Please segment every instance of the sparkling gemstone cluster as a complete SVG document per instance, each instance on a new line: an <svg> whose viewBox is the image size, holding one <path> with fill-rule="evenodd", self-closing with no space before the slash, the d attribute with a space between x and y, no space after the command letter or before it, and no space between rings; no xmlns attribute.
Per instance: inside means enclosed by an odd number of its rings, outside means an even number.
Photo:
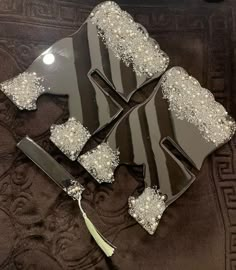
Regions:
<svg viewBox="0 0 236 270"><path fill-rule="evenodd" d="M72 160L76 160L83 147L90 137L91 136L88 130L78 121L74 118L73 117L68 119L68 121L60 125L52 125L51 128L51 134L50 139L68 158Z"/></svg>
<svg viewBox="0 0 236 270"><path fill-rule="evenodd" d="M121 10L117 4L111 1L107 1L97 6L90 15L91 22L97 26L98 30L98 34L103 40L107 47L112 50L116 57L120 59L128 66L132 64L133 68L137 75L144 75L151 78L154 74L164 72L168 65L169 59L167 55L160 49L158 44L154 39L150 38L144 27L134 21L132 17L126 12Z"/></svg>
<svg viewBox="0 0 236 270"><path fill-rule="evenodd" d="M14 104L21 110L25 109L28 110L33 110L37 109L36 102L38 98L45 90L45 89L42 85L42 83L44 79L40 77L34 72L30 73L28 72L23 72L16 77L1 84L0 86L1 90L7 97L11 99Z"/></svg>
<svg viewBox="0 0 236 270"><path fill-rule="evenodd" d="M155 233L156 230L163 213L165 211L166 207L165 201L166 199L166 195L161 194L161 192L156 188L147 187L143 192L138 198L133 197L129 197L128 204L129 202L129 214L151 235Z"/></svg>
<svg viewBox="0 0 236 270"><path fill-rule="evenodd" d="M222 144L231 138L235 131L236 125L234 121L227 113L224 107L219 103L215 101L214 97L210 91L202 87L196 79L191 76L183 69L179 67L174 67L163 75L162 84L163 97L169 101L169 110L173 111L178 118L183 120L184 119L198 127L201 133L206 140L212 142L216 145Z"/></svg>
<svg viewBox="0 0 236 270"><path fill-rule="evenodd" d="M100 183L104 182L108 183L112 183L115 179L114 178L114 171L117 166L118 166L119 162L119 153L116 149L115 151L107 144L109 143L102 143L92 150L79 157L78 160L83 167Z"/></svg>
<svg viewBox="0 0 236 270"><path fill-rule="evenodd" d="M69 187L65 188L64 189L65 192L75 200L79 200L81 199L81 195L84 190L84 188L79 182L75 180L71 180L70 183Z"/></svg>

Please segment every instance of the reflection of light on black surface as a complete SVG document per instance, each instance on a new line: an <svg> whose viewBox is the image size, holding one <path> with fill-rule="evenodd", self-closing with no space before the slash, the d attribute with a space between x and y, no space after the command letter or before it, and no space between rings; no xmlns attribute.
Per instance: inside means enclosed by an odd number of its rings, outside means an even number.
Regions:
<svg viewBox="0 0 236 270"><path fill-rule="evenodd" d="M51 53L46 54L43 58L43 60L44 64L49 65L53 64L55 61L55 56Z"/></svg>

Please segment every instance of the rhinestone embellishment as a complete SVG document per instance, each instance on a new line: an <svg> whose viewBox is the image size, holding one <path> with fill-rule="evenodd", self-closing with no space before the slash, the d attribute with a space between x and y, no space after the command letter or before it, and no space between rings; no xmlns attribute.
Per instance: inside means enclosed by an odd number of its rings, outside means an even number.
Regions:
<svg viewBox="0 0 236 270"><path fill-rule="evenodd" d="M76 160L83 147L90 137L91 136L88 130L78 121L74 118L73 117L68 119L68 121L60 125L52 125L51 128L51 134L50 139L67 157L73 161Z"/></svg>
<svg viewBox="0 0 236 270"><path fill-rule="evenodd" d="M92 150L79 157L78 160L83 167L100 183L104 182L108 183L112 183L115 179L114 178L114 172L115 168L119 165L119 151L115 151L107 144L109 143L102 143Z"/></svg>
<svg viewBox="0 0 236 270"><path fill-rule="evenodd" d="M146 30L140 24L136 23L128 13L120 9L118 5L112 1L108 1L98 5L90 15L91 22L97 26L98 30L98 34L103 40L107 47L113 51L116 57L120 59L129 67L132 63L133 68L137 75L146 75L148 78L159 72L163 72L167 68L169 61L168 56L160 49L158 44L154 39L150 38Z"/></svg>
<svg viewBox="0 0 236 270"><path fill-rule="evenodd" d="M129 197L128 201L129 207L129 213L147 232L152 235L154 234L157 228L162 215L166 208L165 199L166 201L166 195L162 195L160 191L155 188L147 187L143 192L138 198L133 197Z"/></svg>
<svg viewBox="0 0 236 270"><path fill-rule="evenodd" d="M167 99L169 103L169 110L173 111L178 118L183 120L184 119L198 127L202 135L207 141L211 141L216 145L223 143L230 139L233 135L236 129L236 125L233 119L228 115L226 110L220 103L216 102L213 95L209 90L202 88L198 81L187 73L185 70L179 67L174 67L168 71L163 75L162 88L164 99Z"/></svg>
<svg viewBox="0 0 236 270"><path fill-rule="evenodd" d="M78 182L74 180L71 180L70 182L70 186L66 188L64 188L64 190L69 196L73 198L73 200L79 200L81 199L81 195L84 190L85 190L83 186Z"/></svg>
<svg viewBox="0 0 236 270"><path fill-rule="evenodd" d="M23 72L16 77L3 83L0 85L1 89L2 92L21 110L25 109L28 110L33 110L37 109L36 102L38 98L45 90L45 89L42 85L42 81L43 83L44 79L40 77L34 72L33 73Z"/></svg>

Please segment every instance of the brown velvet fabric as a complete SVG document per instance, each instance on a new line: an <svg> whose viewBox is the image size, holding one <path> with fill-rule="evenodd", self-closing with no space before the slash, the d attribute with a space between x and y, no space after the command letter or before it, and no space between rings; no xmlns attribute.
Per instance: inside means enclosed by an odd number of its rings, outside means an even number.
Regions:
<svg viewBox="0 0 236 270"><path fill-rule="evenodd" d="M84 206L96 225L118 248L113 258L105 258L91 238L85 227L76 204L69 198L44 174L16 148L16 142L26 134L32 137L75 175L81 174L79 165L70 163L49 141L49 128L51 124L66 117L67 109L66 100L55 97L44 96L39 99L37 112L20 112L2 93L0 95L0 269L8 270L19 269L27 270L96 269L116 269L125 270L129 269L156 270L236 270L236 205L235 138L207 159L196 181L186 193L170 207L166 210L155 236L150 236L127 214L127 199L141 183L140 179L123 166L118 169L114 186L104 185L99 186L85 175L80 175L81 181L86 184ZM142 5L127 5L123 5L158 41L171 60L171 65L179 65L183 67L203 84L213 91L216 98L236 117L235 100L235 38L236 34L235 23L236 1L230 0L217 4L209 3L199 0L180 1L176 0L156 0L154 6L149 6L145 0ZM26 69L36 56L54 42L74 32L86 18L93 6L101 1L57 0L1 0L0 8L0 81L6 80Z"/></svg>

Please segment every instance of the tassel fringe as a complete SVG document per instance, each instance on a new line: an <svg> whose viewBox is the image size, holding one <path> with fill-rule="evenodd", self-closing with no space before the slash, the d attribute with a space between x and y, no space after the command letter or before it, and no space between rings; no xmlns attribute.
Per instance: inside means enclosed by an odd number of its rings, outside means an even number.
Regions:
<svg viewBox="0 0 236 270"><path fill-rule="evenodd" d="M86 225L90 233L98 245L103 251L106 255L107 257L111 257L113 254L115 250L115 247L104 238L96 228L87 216L83 209L81 205L81 196L79 200L78 199L78 204L80 209Z"/></svg>

